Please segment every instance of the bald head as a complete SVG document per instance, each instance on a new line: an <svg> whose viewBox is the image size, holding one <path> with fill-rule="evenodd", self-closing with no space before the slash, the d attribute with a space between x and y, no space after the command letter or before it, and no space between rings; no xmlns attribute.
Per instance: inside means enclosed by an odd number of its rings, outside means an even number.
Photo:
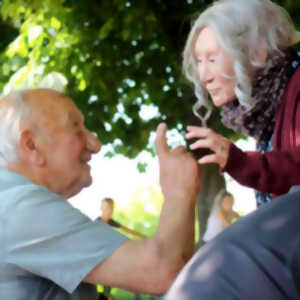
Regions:
<svg viewBox="0 0 300 300"><path fill-rule="evenodd" d="M77 113L83 120L83 115L78 109L73 101L68 97L62 93L56 91L51 89L32 89L24 92L24 100L30 108L31 113L29 118L25 121L27 126L31 126L32 130L49 130L48 134L51 135L55 134L55 128L68 121L66 120L70 117L67 112L71 111Z"/></svg>
<svg viewBox="0 0 300 300"><path fill-rule="evenodd" d="M58 103L61 99L66 98L67 98L72 101L72 100L62 93L52 89L40 88L35 89L25 90L20 92L23 96L24 102L25 102L30 106L35 109L39 109L45 105L50 106L48 105L54 104L51 106L53 106Z"/></svg>
<svg viewBox="0 0 300 300"><path fill-rule="evenodd" d="M11 92L0 99L0 109L9 109L10 107L14 107L14 110L15 109L21 105L21 106L25 106L30 108L34 106L38 106L43 104L42 103L48 98L52 98L52 102L55 97L66 97L65 95L52 89L39 88L37 89L33 89L14 91Z"/></svg>

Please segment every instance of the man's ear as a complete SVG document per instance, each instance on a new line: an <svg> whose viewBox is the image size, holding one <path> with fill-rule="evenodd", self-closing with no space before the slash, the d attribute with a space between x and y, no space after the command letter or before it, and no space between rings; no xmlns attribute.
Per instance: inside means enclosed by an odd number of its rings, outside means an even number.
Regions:
<svg viewBox="0 0 300 300"><path fill-rule="evenodd" d="M45 159L40 150L41 149L38 149L36 141L36 137L32 131L28 129L26 129L21 132L21 134L19 142L19 151L22 158L23 159L28 162L32 164L40 167L44 165L45 163Z"/></svg>

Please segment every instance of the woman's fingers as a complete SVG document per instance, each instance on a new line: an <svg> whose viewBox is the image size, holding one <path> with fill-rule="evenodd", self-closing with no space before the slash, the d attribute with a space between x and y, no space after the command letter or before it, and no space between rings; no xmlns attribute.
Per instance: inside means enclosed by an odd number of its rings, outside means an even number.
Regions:
<svg viewBox="0 0 300 300"><path fill-rule="evenodd" d="M207 155L201 158L198 162L201 164L214 163L218 163L217 155L215 154L209 154L211 155Z"/></svg>
<svg viewBox="0 0 300 300"><path fill-rule="evenodd" d="M198 163L217 163L223 168L226 164L228 160L229 152L231 141L228 139L214 132L212 129L194 126L187 126L188 133L186 135L186 139L197 138L199 139L189 146L193 150L201 148L207 148L216 153L207 155L200 159Z"/></svg>
<svg viewBox="0 0 300 300"><path fill-rule="evenodd" d="M194 138L203 138L208 136L214 134L214 131L212 129L204 127L192 126L188 126L187 128L187 132L186 137L187 139Z"/></svg>

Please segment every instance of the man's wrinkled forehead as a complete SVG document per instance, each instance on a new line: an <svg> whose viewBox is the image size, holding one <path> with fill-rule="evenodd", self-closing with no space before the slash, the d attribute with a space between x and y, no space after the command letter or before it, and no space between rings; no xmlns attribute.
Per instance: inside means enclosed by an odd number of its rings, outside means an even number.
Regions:
<svg viewBox="0 0 300 300"><path fill-rule="evenodd" d="M32 121L38 125L43 127L52 128L57 128L66 124L71 120L77 119L83 119L82 113L78 109L74 102L70 98L63 94L55 91L49 90L38 90L31 93L27 94L27 98L30 103L30 106L32 106Z"/></svg>
<svg viewBox="0 0 300 300"><path fill-rule="evenodd" d="M54 90L48 89L33 89L35 90L30 90L26 91L24 95L24 99L37 108L42 107L49 105L53 106L57 105L63 101L67 101L65 100L68 99L71 101L67 96L61 93Z"/></svg>
<svg viewBox="0 0 300 300"><path fill-rule="evenodd" d="M32 105L36 107L39 111L43 110L43 113L56 113L77 114L83 115L78 109L73 100L64 94L53 90L42 89L40 90L35 90L27 94L27 96Z"/></svg>

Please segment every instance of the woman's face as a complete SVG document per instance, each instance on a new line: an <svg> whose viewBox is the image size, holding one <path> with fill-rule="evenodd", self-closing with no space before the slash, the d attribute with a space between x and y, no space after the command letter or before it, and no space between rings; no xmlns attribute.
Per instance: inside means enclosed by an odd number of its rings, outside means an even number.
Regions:
<svg viewBox="0 0 300 300"><path fill-rule="evenodd" d="M204 27L200 32L196 40L194 52L199 78L202 85L209 93L215 106L219 107L229 102L233 101L236 97L234 90L236 83L235 74L233 68L233 59L221 46L214 30L209 27Z"/></svg>

